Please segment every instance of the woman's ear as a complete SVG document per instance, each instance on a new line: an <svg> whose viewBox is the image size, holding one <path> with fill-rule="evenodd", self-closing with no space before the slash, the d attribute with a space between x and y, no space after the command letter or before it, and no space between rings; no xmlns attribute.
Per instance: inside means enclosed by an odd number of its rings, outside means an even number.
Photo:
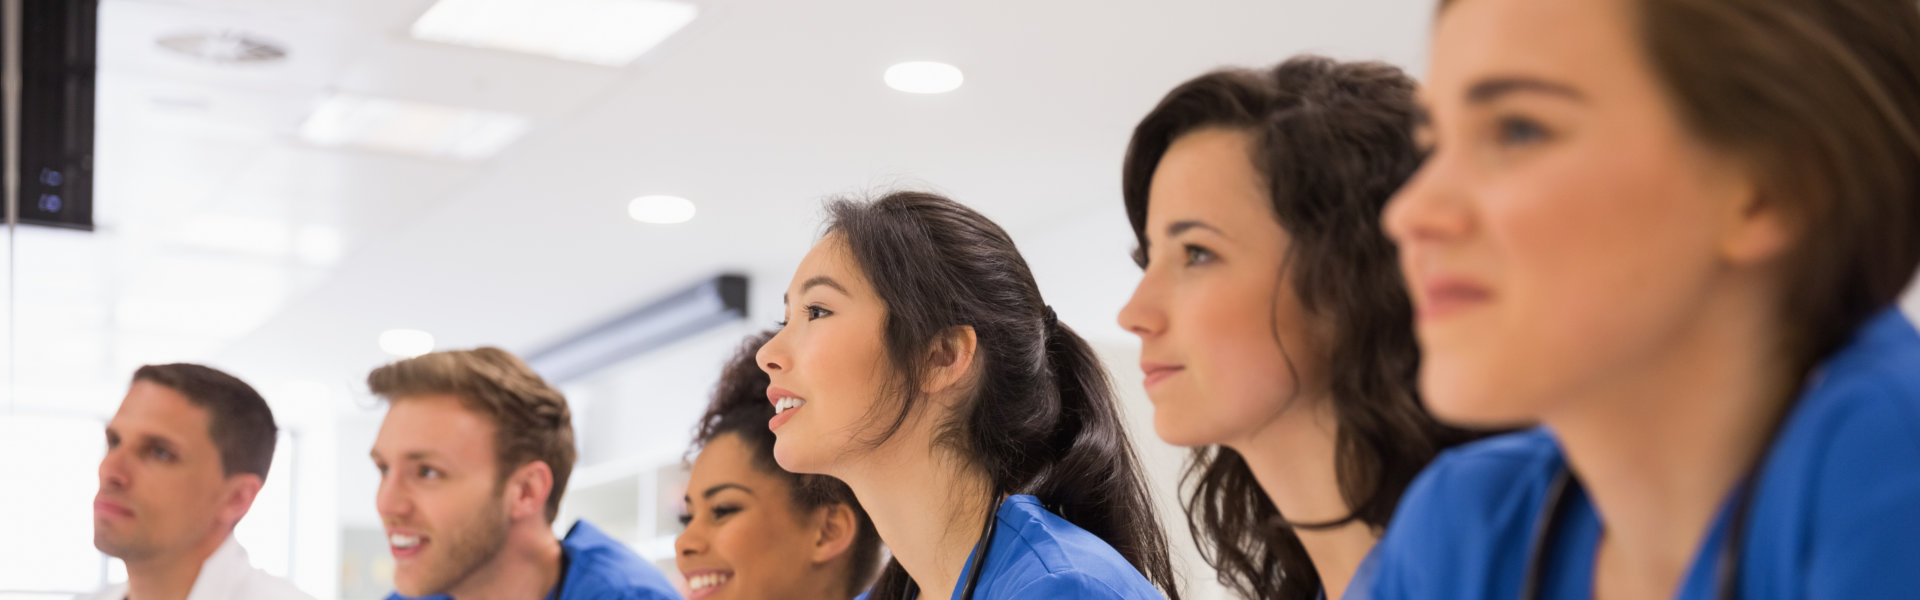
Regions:
<svg viewBox="0 0 1920 600"><path fill-rule="evenodd" d="M922 384L922 393L933 394L962 384L976 355L977 347L977 336L973 326L963 325L948 328L929 345L925 357L928 375Z"/></svg>
<svg viewBox="0 0 1920 600"><path fill-rule="evenodd" d="M815 510L813 545L810 554L811 561L816 564L825 564L846 553L858 535L859 527L851 506L839 503L831 503Z"/></svg>
<svg viewBox="0 0 1920 600"><path fill-rule="evenodd" d="M1757 184L1749 169L1730 161L1716 173L1712 188L1725 210L1718 245L1722 259L1734 265L1749 266L1772 262L1787 254L1802 236L1806 224L1803 212L1785 204L1776 196Z"/></svg>

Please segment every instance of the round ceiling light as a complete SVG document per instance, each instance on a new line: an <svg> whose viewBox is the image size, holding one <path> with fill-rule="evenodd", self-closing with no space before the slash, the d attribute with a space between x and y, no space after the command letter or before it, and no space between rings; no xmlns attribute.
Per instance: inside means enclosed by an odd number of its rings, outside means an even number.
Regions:
<svg viewBox="0 0 1920 600"><path fill-rule="evenodd" d="M960 87L964 80L962 72L956 66L938 62L916 61L896 64L886 70L884 79L888 86L903 92L922 94L936 94L950 92Z"/></svg>
<svg viewBox="0 0 1920 600"><path fill-rule="evenodd" d="M633 199L628 206L628 213L630 217L639 222L655 224L675 224L687 222L695 216L696 209L693 203L687 199L675 196L651 195Z"/></svg>

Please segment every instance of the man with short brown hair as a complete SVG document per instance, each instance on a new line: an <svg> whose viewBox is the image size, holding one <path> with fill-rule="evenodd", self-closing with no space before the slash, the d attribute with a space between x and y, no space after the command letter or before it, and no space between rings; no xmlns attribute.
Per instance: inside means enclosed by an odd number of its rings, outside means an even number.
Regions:
<svg viewBox="0 0 1920 600"><path fill-rule="evenodd" d="M99 466L99 488L94 505L94 543L101 552L124 560L129 580L81 598L97 600L274 600L289 599L312 600L287 582L251 567L244 550L230 537L235 526L248 510L264 484L276 444L277 427L266 401L249 385L221 371L195 364L146 365L137 370L125 399L105 429L106 453Z"/></svg>
<svg viewBox="0 0 1920 600"><path fill-rule="evenodd" d="M377 503L396 563L394 599L443 595L461 600L607 598L648 600L678 598L665 578L633 552L584 521L576 522L564 540L555 540L551 527L576 456L567 400L515 356L493 347L470 350L438 352L399 361L376 369L368 377L369 388L390 405L370 455L381 474Z"/></svg>

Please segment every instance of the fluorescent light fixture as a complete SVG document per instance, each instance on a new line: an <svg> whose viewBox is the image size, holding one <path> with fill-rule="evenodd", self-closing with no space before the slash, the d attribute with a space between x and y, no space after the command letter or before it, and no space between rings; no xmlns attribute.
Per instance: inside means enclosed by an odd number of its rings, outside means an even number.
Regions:
<svg viewBox="0 0 1920 600"><path fill-rule="evenodd" d="M888 86L903 92L922 94L936 94L950 92L960 87L964 80L962 72L956 66L938 62L916 61L896 64L886 70L884 79Z"/></svg>
<svg viewBox="0 0 1920 600"><path fill-rule="evenodd" d="M505 148L529 129L529 120L518 115L451 106L394 100L346 94L335 94L325 99L300 127L300 136L308 142L327 147L350 146L382 151L434 157L474 160L486 158Z"/></svg>
<svg viewBox="0 0 1920 600"><path fill-rule="evenodd" d="M528 364L547 381L557 385L588 375L625 360L660 348L720 325L746 318L747 278L737 275L720 275L655 301L638 307L527 356Z"/></svg>
<svg viewBox="0 0 1920 600"><path fill-rule="evenodd" d="M687 222L693 218L697 210L692 202L684 198L673 196L654 195L636 198L629 203L628 213L631 218L642 223L661 224L675 224Z"/></svg>
<svg viewBox="0 0 1920 600"><path fill-rule="evenodd" d="M440 0L413 24L409 33L419 40L519 52L612 67L624 66L693 21L699 10L690 3L662 0Z"/></svg>
<svg viewBox="0 0 1920 600"><path fill-rule="evenodd" d="M433 336L428 332L412 329L393 329L382 332L379 336L378 343L382 350L391 355L409 358L419 356L433 351L435 343Z"/></svg>

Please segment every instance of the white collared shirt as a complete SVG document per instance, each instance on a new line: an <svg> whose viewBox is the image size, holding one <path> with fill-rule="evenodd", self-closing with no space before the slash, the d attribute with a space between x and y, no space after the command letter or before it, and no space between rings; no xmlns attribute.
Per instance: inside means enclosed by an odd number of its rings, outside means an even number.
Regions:
<svg viewBox="0 0 1920 600"><path fill-rule="evenodd" d="M203 564L186 600L314 600L312 596L300 591L285 580L252 567L244 549L230 536ZM108 586L96 593L77 596L74 600L126 600L128 591L126 582Z"/></svg>

